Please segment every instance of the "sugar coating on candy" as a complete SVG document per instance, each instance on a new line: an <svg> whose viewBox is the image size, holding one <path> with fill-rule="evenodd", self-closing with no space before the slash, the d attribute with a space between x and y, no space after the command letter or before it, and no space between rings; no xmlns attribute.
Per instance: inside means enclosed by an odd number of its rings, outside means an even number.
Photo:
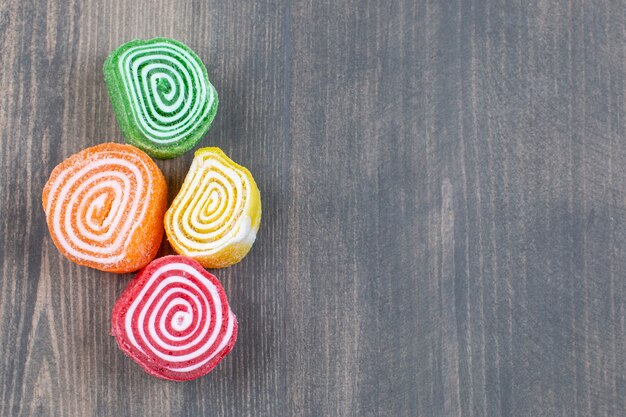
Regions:
<svg viewBox="0 0 626 417"><path fill-rule="evenodd" d="M43 190L42 201L50 233L56 246L63 255L74 262L104 271L123 273L136 271L149 263L157 254L163 235L162 222L167 203L167 186L161 171L147 155L133 146L111 143L107 143L86 149L65 160L54 169Z"/></svg>
<svg viewBox="0 0 626 417"><path fill-rule="evenodd" d="M136 40L123 44L110 54L104 65L104 74L111 101L119 124L127 142L140 148L155 158L166 159L178 156L194 147L208 130L217 111L218 103L217 92L209 81L205 66L195 53L185 45L175 40L164 38L157 38L149 40Z"/></svg>
<svg viewBox="0 0 626 417"><path fill-rule="evenodd" d="M225 292L216 277L204 270L200 264L190 258L181 256L167 256L153 261L133 279L115 304L112 317L112 333L121 349L153 376L165 379L181 381L193 379L210 372L232 348L237 338L237 320L229 306Z"/></svg>
<svg viewBox="0 0 626 417"><path fill-rule="evenodd" d="M196 153L190 169L178 194L165 214L165 229L169 242L177 253L191 257L207 268L219 268L228 266L240 261L249 251L255 240L261 217L261 204L260 193L250 172L230 159L217 147L199 149Z"/></svg>

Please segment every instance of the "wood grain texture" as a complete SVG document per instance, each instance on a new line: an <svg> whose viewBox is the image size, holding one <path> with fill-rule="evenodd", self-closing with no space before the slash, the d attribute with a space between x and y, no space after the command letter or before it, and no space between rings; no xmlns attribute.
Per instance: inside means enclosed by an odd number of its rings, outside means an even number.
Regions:
<svg viewBox="0 0 626 417"><path fill-rule="evenodd" d="M626 8L621 1L388 0L298 1L0 0L0 398L0 415L5 416L524 416L626 416ZM262 194L264 215L257 242L248 257L234 267L217 271L241 324L236 348L212 374L189 383L172 383L151 378L121 353L108 333L112 305L132 275L118 277L74 265L59 255L49 237L40 201L41 191L53 167L71 154L104 141L121 140L100 70L107 53L126 40L158 36L174 37L188 44L204 61L221 98L218 116L202 144L218 146L253 172ZM167 177L171 200L179 188L193 155L158 163ZM166 242L160 254L172 253Z"/></svg>

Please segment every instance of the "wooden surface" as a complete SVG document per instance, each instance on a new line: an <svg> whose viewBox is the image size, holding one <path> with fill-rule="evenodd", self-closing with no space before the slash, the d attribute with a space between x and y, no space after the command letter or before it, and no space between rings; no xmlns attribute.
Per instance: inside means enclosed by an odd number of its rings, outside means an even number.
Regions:
<svg viewBox="0 0 626 417"><path fill-rule="evenodd" d="M345 1L0 0L0 280L0 415L73 416L575 416L626 416L626 7L622 1L360 1ZM74 265L58 254L49 236L39 198L52 167L71 154L104 141L122 141L108 98L101 69L105 56L122 42L161 35L188 43L204 61L221 98L217 118L202 144L218 146L253 171L262 193L264 216L256 244L245 261L218 272L241 324L236 348L212 374L189 383L171 383L151 378L121 353L108 333L112 305L131 277L107 274ZM174 197L193 155L160 162Z"/></svg>

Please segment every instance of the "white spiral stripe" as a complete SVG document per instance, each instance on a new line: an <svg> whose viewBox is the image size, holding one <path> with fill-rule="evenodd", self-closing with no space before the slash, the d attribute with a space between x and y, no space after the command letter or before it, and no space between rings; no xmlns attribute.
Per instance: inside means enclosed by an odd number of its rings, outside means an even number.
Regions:
<svg viewBox="0 0 626 417"><path fill-rule="evenodd" d="M130 183L127 178L121 176L121 174L116 172L102 172L90 178L72 193L70 200L65 210L64 224L65 229L72 241L78 248L99 253L103 253L110 252L112 248L116 248L121 247L122 241L125 237L122 233L118 233L117 237L112 246L101 247L90 245L82 241L76 234L72 225L72 217L80 213L73 210L78 198L84 189L95 179L112 176L123 179L124 185L124 189L118 191L123 197L119 207L115 207L116 217L113 224L117 225L122 219L123 212L120 208L126 206L130 197ZM107 232L103 234L103 240L109 239L114 233L118 231L116 227L111 227ZM128 217L126 221L123 225L122 232L128 230L132 221L132 217ZM135 213L139 204L138 198L132 203L131 214ZM63 196L68 192L72 185L65 184L61 194ZM133 172L136 176L140 172L133 166ZM143 181L140 177L138 180L140 187ZM57 210L61 211L62 207L57 204ZM78 216L77 221L79 224L82 219Z"/></svg>
<svg viewBox="0 0 626 417"><path fill-rule="evenodd" d="M165 322L168 312L173 308L181 304L186 305L188 315L193 311L193 307L186 300L179 298L167 306L159 319L157 316L161 306L169 296L176 294L185 294L193 298L195 298L191 292L181 288L172 288L161 296L149 318L149 328L155 336L156 340L156 322L159 321L159 327L158 327L162 334L174 341L179 341L188 339L189 335L194 333L199 327L203 317L203 309L201 303L195 303L197 310L197 319L196 326L191 330L186 332L186 335L182 336L176 336L169 333ZM171 327L175 327L173 323Z"/></svg>
<svg viewBox="0 0 626 417"><path fill-rule="evenodd" d="M193 116L193 113L197 112L202 103L197 100L193 101L194 106L193 111L188 114L184 120L180 121L179 114L185 114L193 102L184 95L188 91L181 91L175 104L179 104L172 110L178 110L177 114L168 117L159 113L152 100L147 100L151 116L159 121L163 123L170 123L176 121L181 124ZM157 93L153 98L159 103L159 96L157 86L158 78L163 78L160 76L165 74L159 74L153 75L149 84L148 79L148 75L152 70L160 68L165 69L171 69L163 64L148 64L141 70L141 74L143 91L149 91L153 87ZM176 94L178 88L184 85L179 73L175 73L178 83L174 85L170 84L173 89L171 93ZM134 62L132 67L134 71L138 72L141 64L153 58L141 58ZM181 71L185 70L176 59L162 58L169 61ZM169 131L162 128L164 126L153 123L149 117L146 121L152 124L155 129L161 129L166 132ZM196 84L189 78L189 73L183 72L188 85ZM158 108L163 112L167 112L166 108ZM142 94L138 96L143 102L144 98ZM178 106L182 103L183 107L179 109ZM165 104L161 101L160 103Z"/></svg>
<svg viewBox="0 0 626 417"><path fill-rule="evenodd" d="M117 224L120 222L123 212L118 209L124 207L128 204L129 194L123 191L130 189L130 183L127 178L120 173L106 172L102 172L91 177L77 188L75 192L73 193L65 212L65 223L66 228L71 227L72 221L72 216L83 212L82 209L89 199L89 195L107 188L111 188L115 194L115 199L108 217L113 213L113 218L110 223ZM103 242L109 239L116 231L114 228L110 228L100 235L94 234L88 231L84 224L80 221L83 219L77 216L77 223L80 233L86 237L98 241ZM72 235L77 242L77 246L83 249L89 249L89 245L84 244L74 233L72 227ZM109 180L98 183L98 179L114 177L123 183L123 188L118 182ZM81 196L78 209L73 210L79 196ZM89 189L84 195L81 195L87 187ZM89 209L95 210L92 205Z"/></svg>
<svg viewBox="0 0 626 417"><path fill-rule="evenodd" d="M222 305L218 288L206 277L194 268L184 263L170 263L155 270L142 287L141 291L136 296L125 314L124 328L130 342L134 348L146 354L137 339L138 336L148 347L151 355L155 355L164 361L174 364L193 360L200 357L206 352L213 347L219 335L224 319L228 320L227 327L227 334L223 337L214 353L200 362L192 364L186 368L164 367L177 372L185 372L199 368L220 352L230 339L234 326L234 316L226 306ZM199 289L195 283L186 278L176 275L167 276L160 281L156 288L152 288L154 283L159 281L160 277L170 271L183 271L193 276L207 291L198 291L203 297L204 305L209 308L208 300L204 296L205 292L209 293L215 309L215 317L205 320L201 334L184 347L164 344L156 348L149 342L144 331L146 310L154 303L156 297L163 297L160 290L166 286L177 283L182 283ZM206 342L196 351L180 356L167 354L166 351L179 351L191 346L206 337L210 323L215 320L214 329ZM148 328L154 341L158 340L155 330L155 321L148 321ZM139 330L139 335L135 335L133 328L133 317L137 317L136 325ZM151 289L152 291L146 302L144 298ZM202 321L202 317L198 317L198 324ZM140 304L142 304L141 310L137 313ZM222 316L226 311L227 317ZM155 306L154 311L159 311Z"/></svg>
<svg viewBox="0 0 626 417"><path fill-rule="evenodd" d="M161 73L151 77L149 87L153 97L157 102L158 108L163 112L172 112L180 106L184 98L183 94L179 94L177 99L172 104L168 104L160 99L162 93L169 102L175 97L178 90L178 85L182 83L182 79L178 73L175 74L176 80L166 73ZM166 80L171 87L170 91L166 93L159 92L158 85L160 79ZM165 117L157 112L153 108L153 112L157 117L166 119ZM175 115L170 118L175 121L178 117ZM168 69L163 65L158 65L159 68ZM144 79L144 84L148 84L145 78ZM153 66L157 66L157 64L153 64Z"/></svg>
<svg viewBox="0 0 626 417"><path fill-rule="evenodd" d="M156 328L157 316L160 306L164 303L166 298L172 294L183 293L193 298L195 298L191 292L181 288L173 288L161 295L160 290L165 286L160 286L154 292L142 311L139 320L143 323L148 309L154 300L158 295L159 299L149 318L148 323L149 330L155 340L161 342L156 333ZM178 341L188 339L190 335L196 331L202 322L204 311L202 303L198 303L196 299L197 314L198 318L197 323L193 330L187 332L187 336L178 336L171 335L171 340ZM172 346L164 344L159 346L166 350L178 351L186 349L190 347L195 343L199 342L206 333L208 329L208 323L200 335L193 340L184 345L178 346ZM170 334L165 327L166 311L159 320L159 329L170 338ZM174 277L175 279L169 279L169 283L184 283L194 287L197 291L201 290L181 277ZM205 322L210 323L211 316L206 297L202 294L204 305L207 306L206 313L207 317ZM179 299L177 303L186 302L184 299ZM165 309L169 310L173 305ZM143 339L146 335L142 333Z"/></svg>
<svg viewBox="0 0 626 417"><path fill-rule="evenodd" d="M227 330L222 339L220 344L211 355L206 358L202 361L185 368L177 368L176 371L179 372L187 372L192 371L202 366L207 363L212 359L218 354L221 353L226 346L231 340L233 333L234 328L235 318L234 314L230 311L228 313L228 321Z"/></svg>
<svg viewBox="0 0 626 417"><path fill-rule="evenodd" d="M149 348L151 352L163 354L162 350L166 350L177 351L186 349L198 343L207 334L210 323L210 321L206 320L201 332L193 341L189 342L183 346L177 346L166 344L163 340L159 339L156 333L156 318L148 320L148 329L153 340L160 344L156 347L150 342L145 333L144 325L147 312L147 307L153 303L156 297L161 297L161 291L163 287L173 283L187 282L183 277L174 276L166 278L162 281L150 296L140 311L138 319L138 327L141 339Z"/></svg>
<svg viewBox="0 0 626 417"><path fill-rule="evenodd" d="M99 236L92 233L88 230L92 230L96 232L100 232L107 229L108 226L112 221L115 214L111 209L105 219L100 223L96 223L94 220L95 217L94 212L102 209L105 205L108 195L106 194L100 194L100 196L96 197L90 206L86 209L86 213L85 217L87 225L89 229L83 231L84 227L83 225L79 223L79 228L81 229L81 233L88 236L91 234L95 236ZM80 204L79 208L79 212L84 212L85 206L90 199L92 195L102 191L94 189L87 192L88 193ZM119 194L115 193L114 199L119 200ZM118 205L120 201L115 201L111 206Z"/></svg>
<svg viewBox="0 0 626 417"><path fill-rule="evenodd" d="M181 332L185 331L192 322L193 318L189 310L181 311L183 310L177 310L173 315L171 324L170 324L175 331Z"/></svg>
<svg viewBox="0 0 626 417"><path fill-rule="evenodd" d="M193 73L189 74L186 67L182 65L179 61L170 56L165 54L174 52L167 48L160 48L154 45L137 46L126 51L120 58L120 69L132 88L131 92L134 93L137 100L141 100L144 105L140 109L145 111L144 95L139 93L149 91L148 79L147 74L154 69L160 68L174 73L178 82L170 86L174 88L170 93L173 97L180 85L181 89L184 84L180 74L184 75L186 83L190 91L182 91L179 95L181 101L186 97L185 93L189 94L194 92L190 88L203 88L207 85L199 80L203 80L201 69L196 65L194 66L195 61L185 51L183 56L178 55L186 64L190 65ZM141 65L156 60L163 60L169 62L170 66L159 63L146 64L140 73L142 82L137 78L131 78L131 75L137 74ZM158 73L153 76L152 83L156 85L157 78L170 75L165 72ZM183 113L189 109L189 100L186 105L179 113ZM154 125L155 128L162 129L163 127L159 125ZM154 110L154 116L157 117L161 116ZM136 50L134 54L129 53L134 50ZM202 99L207 98L201 95ZM199 91L200 94L204 92Z"/></svg>
<svg viewBox="0 0 626 417"><path fill-rule="evenodd" d="M159 322L159 328L162 334L174 341L179 341L184 340L188 337L186 335L180 336L175 336L169 332L166 321L168 316L173 308L183 304L186 309L185 313L183 315L183 319L182 324L178 324L177 320L180 315L174 315L170 324L170 325L175 331L182 332L187 331L188 334L193 334L199 328L201 321L201 306L197 307L198 311L198 320L196 320L196 325L192 330L188 331L187 330L193 321L193 306L185 300L177 300L177 302L169 305L165 308ZM165 301L160 301L159 304L161 304ZM179 291L184 293L184 290ZM165 296L161 299L164 300Z"/></svg>
<svg viewBox="0 0 626 417"><path fill-rule="evenodd" d="M149 201L133 191L138 190L151 189L152 179L148 168L142 160L133 156L134 161L128 162L129 155L111 152L90 161L77 171L69 169L62 172L51 185L46 210L50 215L52 229L59 243L69 255L79 260L116 263L125 257L123 249L130 240L134 231L145 216ZM88 198L82 199L81 193L89 186L88 196L100 192L105 188L111 189L115 194L109 214L100 228L107 230L101 235L96 235L88 230L80 216ZM95 241L102 242L108 240L115 234L115 241L106 245L92 245L82 241L76 233L72 224L74 217L79 233ZM114 166L120 166L132 173L133 180L122 173L114 170ZM87 210L87 214L93 214L101 200L97 198ZM90 176L90 172L105 166L112 168ZM144 185L142 171L147 174L148 182ZM84 182L73 190L77 182L81 181L88 177ZM104 178L114 178L103 182L96 182ZM60 203L67 201L67 206Z"/></svg>
<svg viewBox="0 0 626 417"><path fill-rule="evenodd" d="M148 139L156 143L172 143L184 138L191 132L198 128L209 114L215 98L215 91L206 81L203 69L187 50L167 42L161 42L144 45L137 45L126 50L119 58L118 65L136 124ZM177 101L168 105L161 100L157 87L160 78L164 78L169 82L170 90L165 97L171 99L178 93ZM175 75L176 81L166 72L156 72L159 70L167 70ZM158 112L174 113L171 117ZM180 61L175 59L170 55L175 55ZM145 65L139 72L139 67ZM154 71L152 76L147 75Z"/></svg>

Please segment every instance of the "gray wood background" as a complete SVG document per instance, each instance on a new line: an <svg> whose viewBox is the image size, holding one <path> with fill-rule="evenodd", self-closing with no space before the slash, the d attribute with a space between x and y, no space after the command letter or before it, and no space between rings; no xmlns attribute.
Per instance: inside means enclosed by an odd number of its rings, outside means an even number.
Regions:
<svg viewBox="0 0 626 417"><path fill-rule="evenodd" d="M0 0L0 415L75 416L593 416L626 416L626 4L622 1L389 0L294 1ZM100 69L108 52L127 40L157 36L175 37L191 46L206 63L221 100L218 115L203 144L219 146L254 173L263 195L264 215L257 242L245 261L218 272L240 321L240 336L234 350L212 374L186 384L151 378L119 351L108 333L112 305L130 278L78 267L60 256L48 235L39 195L54 165L89 145L121 140ZM174 197L193 156L189 155L160 163ZM171 253L165 242L161 254Z"/></svg>

